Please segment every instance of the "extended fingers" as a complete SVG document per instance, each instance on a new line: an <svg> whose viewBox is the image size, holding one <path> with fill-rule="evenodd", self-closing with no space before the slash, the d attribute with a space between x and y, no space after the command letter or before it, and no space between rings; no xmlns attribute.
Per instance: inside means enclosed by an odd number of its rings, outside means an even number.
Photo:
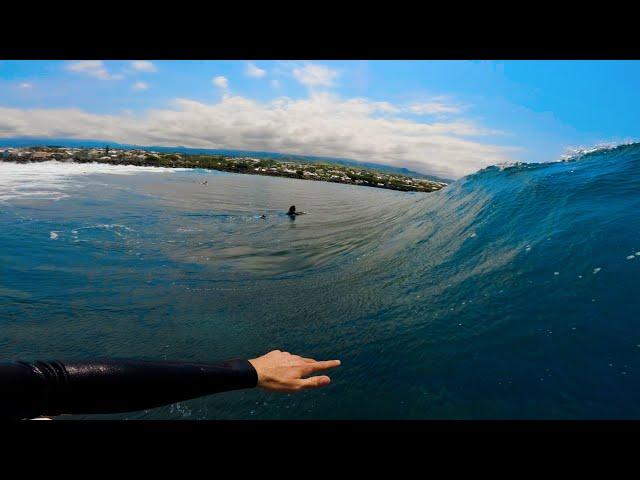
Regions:
<svg viewBox="0 0 640 480"><path fill-rule="evenodd" d="M340 366L341 363L340 360L329 360L327 361L319 361L307 364L306 366L310 372L316 372Z"/></svg>
<svg viewBox="0 0 640 480"><path fill-rule="evenodd" d="M305 389L318 388L327 385L331 382L330 378L327 376L314 376L307 378L298 380L296 383L297 388L301 389Z"/></svg>

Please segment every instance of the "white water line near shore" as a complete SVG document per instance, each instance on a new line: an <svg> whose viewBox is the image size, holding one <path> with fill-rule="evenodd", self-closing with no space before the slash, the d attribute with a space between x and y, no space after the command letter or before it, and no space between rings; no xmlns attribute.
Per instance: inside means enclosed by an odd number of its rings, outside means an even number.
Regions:
<svg viewBox="0 0 640 480"><path fill-rule="evenodd" d="M167 173L187 170L176 168L125 165L115 165L99 163L81 163L51 161L27 163L0 162L0 201L5 201L16 198L26 198L50 200L59 200L68 196L67 190L79 186L78 177L95 174L131 175L139 173Z"/></svg>

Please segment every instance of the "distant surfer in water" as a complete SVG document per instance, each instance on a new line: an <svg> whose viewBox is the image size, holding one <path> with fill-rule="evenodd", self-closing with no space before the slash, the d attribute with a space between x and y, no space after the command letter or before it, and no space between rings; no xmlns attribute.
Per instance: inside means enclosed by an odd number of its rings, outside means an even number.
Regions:
<svg viewBox="0 0 640 480"><path fill-rule="evenodd" d="M262 219L266 219L266 215L264 214L263 214L258 218Z"/></svg>
<svg viewBox="0 0 640 480"><path fill-rule="evenodd" d="M208 181L206 180L202 182L202 185L208 185Z"/></svg>
<svg viewBox="0 0 640 480"><path fill-rule="evenodd" d="M294 216L305 214L305 212L298 212L297 213L296 208L293 204L292 206L290 206L288 211L287 214L288 215L293 218Z"/></svg>

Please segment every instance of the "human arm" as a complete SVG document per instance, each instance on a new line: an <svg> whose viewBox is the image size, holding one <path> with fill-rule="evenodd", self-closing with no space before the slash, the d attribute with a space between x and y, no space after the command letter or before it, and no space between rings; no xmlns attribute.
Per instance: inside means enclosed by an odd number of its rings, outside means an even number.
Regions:
<svg viewBox="0 0 640 480"><path fill-rule="evenodd" d="M65 414L91 414L114 413L152 408L219 392L247 388L259 387L269 390L282 391L281 386L291 385L294 380L311 372L310 368L300 368L299 362L271 352L250 361L241 359L217 363L123 360L95 360L79 362L24 362L0 363L0 418L16 419ZM312 382L324 383L325 379L308 381L303 388L313 388ZM315 366L312 371L319 371L320 366ZM302 389L296 386L295 391Z"/></svg>

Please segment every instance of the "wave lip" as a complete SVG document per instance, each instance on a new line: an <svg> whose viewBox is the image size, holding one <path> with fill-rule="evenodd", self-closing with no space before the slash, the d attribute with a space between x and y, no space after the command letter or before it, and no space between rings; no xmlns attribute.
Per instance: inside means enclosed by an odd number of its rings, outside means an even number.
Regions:
<svg viewBox="0 0 640 480"><path fill-rule="evenodd" d="M579 159L586 155L614 150L620 147L624 147L636 145L640 145L639 141L630 140L622 142L602 142L590 147L569 147L560 157L560 161L571 161Z"/></svg>

